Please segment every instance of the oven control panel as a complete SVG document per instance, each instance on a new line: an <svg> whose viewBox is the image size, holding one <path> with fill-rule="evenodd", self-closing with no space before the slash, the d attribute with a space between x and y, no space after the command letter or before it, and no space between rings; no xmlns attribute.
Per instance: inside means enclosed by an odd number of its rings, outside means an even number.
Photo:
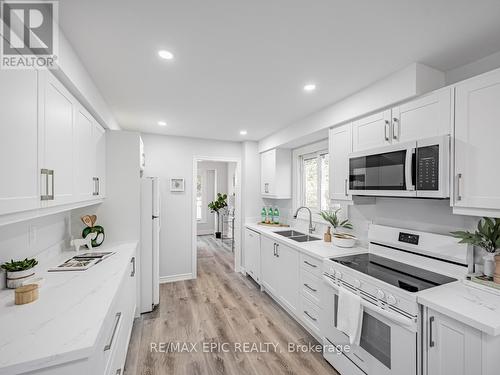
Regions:
<svg viewBox="0 0 500 375"><path fill-rule="evenodd" d="M401 233L400 231L398 240L401 242L402 242L414 245L418 245L419 243L419 235L402 232Z"/></svg>

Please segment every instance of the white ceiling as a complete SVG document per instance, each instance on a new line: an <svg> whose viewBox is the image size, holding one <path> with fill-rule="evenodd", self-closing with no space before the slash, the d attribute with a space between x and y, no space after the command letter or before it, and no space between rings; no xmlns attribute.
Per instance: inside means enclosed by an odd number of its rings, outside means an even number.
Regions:
<svg viewBox="0 0 500 375"><path fill-rule="evenodd" d="M500 50L500 1L496 0L313 0L181 0L65 0L60 2L60 20L63 30L92 76L121 127L146 132L228 140L259 139L314 111L318 110L415 61L446 71ZM157 52L160 48L174 52L175 59L169 62L158 58ZM312 93L303 93L302 86L308 82L316 82L318 89ZM169 126L162 128L157 125L158 120L165 120ZM238 135L241 129L248 129L247 137Z"/></svg>

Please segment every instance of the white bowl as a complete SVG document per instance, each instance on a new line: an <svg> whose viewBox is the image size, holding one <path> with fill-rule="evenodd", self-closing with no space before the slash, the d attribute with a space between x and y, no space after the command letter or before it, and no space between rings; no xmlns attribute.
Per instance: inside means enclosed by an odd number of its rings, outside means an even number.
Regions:
<svg viewBox="0 0 500 375"><path fill-rule="evenodd" d="M347 248L351 248L355 245L356 241L356 237L353 236L339 237L333 233L332 237L332 241L333 245L340 247Z"/></svg>

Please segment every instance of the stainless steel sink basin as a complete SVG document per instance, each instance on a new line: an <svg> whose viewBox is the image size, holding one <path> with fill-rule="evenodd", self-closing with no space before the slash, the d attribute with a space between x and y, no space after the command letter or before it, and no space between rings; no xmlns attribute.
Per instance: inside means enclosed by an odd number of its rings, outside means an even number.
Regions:
<svg viewBox="0 0 500 375"><path fill-rule="evenodd" d="M297 242L307 242L320 240L320 238L315 237L308 235L301 235L303 236L299 236L291 237L289 238Z"/></svg>
<svg viewBox="0 0 500 375"><path fill-rule="evenodd" d="M275 233L288 238L293 237L299 236L303 236L306 234L293 230L284 230L286 231L281 231L275 232Z"/></svg>

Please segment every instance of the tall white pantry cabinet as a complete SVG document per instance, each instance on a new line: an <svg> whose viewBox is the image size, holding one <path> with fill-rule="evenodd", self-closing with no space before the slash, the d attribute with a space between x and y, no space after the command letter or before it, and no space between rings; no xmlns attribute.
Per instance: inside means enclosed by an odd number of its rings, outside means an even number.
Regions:
<svg viewBox="0 0 500 375"><path fill-rule="evenodd" d="M56 77L47 71L25 70L0 70L0 124L2 131L0 142L0 165L3 177L0 186L0 215L5 215L52 207L98 200L104 197L105 171L105 131Z"/></svg>

